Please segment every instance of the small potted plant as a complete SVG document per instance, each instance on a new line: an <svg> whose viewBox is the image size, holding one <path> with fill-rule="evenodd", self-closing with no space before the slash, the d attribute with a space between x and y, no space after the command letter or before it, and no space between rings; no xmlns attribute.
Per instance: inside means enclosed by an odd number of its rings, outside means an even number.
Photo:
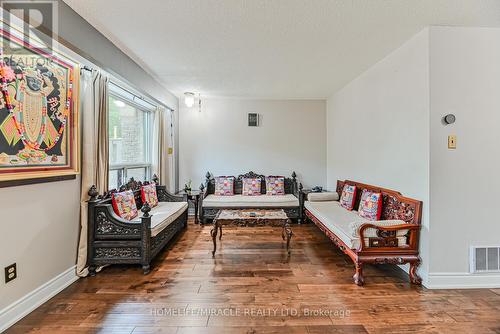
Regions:
<svg viewBox="0 0 500 334"><path fill-rule="evenodd" d="M184 191L187 193L191 192L192 188L191 189L192 180L190 180L185 184L184 189Z"/></svg>

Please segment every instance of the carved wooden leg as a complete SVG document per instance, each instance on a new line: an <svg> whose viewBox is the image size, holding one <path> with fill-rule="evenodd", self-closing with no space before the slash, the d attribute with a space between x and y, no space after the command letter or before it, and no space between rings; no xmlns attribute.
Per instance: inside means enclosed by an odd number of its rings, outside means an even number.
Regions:
<svg viewBox="0 0 500 334"><path fill-rule="evenodd" d="M221 240L222 236L222 224L219 224L219 234L220 232L219 236L219 240Z"/></svg>
<svg viewBox="0 0 500 334"><path fill-rule="evenodd" d="M361 262L357 262L355 263L356 271L353 277L355 285L362 286L364 283L363 271Z"/></svg>
<svg viewBox="0 0 500 334"><path fill-rule="evenodd" d="M215 222L213 227L211 231L210 232L213 242L213 246L214 246L212 253L212 256L215 257L216 247L217 249L216 243L218 228L217 223Z"/></svg>
<svg viewBox="0 0 500 334"><path fill-rule="evenodd" d="M412 262L410 264L409 274L410 276L410 281L412 284L421 285L422 281L421 277L417 274L417 269L421 262L419 261L421 260L416 260L418 261Z"/></svg>
<svg viewBox="0 0 500 334"><path fill-rule="evenodd" d="M194 200L193 203L194 201L195 217L195 224L198 224L199 222L198 216L199 216L198 210L199 200L199 196L195 196Z"/></svg>
<svg viewBox="0 0 500 334"><path fill-rule="evenodd" d="M287 224L285 228L287 240L286 241L286 245L288 253L290 253L290 242L293 235L293 233L289 225Z"/></svg>
<svg viewBox="0 0 500 334"><path fill-rule="evenodd" d="M89 275L92 277L96 276L96 266L89 266L88 271L89 269Z"/></svg>
<svg viewBox="0 0 500 334"><path fill-rule="evenodd" d="M144 265L142 265L143 273L145 275L146 275L150 273L150 265L148 264Z"/></svg>

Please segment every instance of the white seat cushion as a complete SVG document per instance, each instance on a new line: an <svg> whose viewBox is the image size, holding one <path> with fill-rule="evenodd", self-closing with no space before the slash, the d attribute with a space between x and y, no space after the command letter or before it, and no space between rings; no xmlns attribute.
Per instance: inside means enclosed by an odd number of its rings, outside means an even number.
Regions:
<svg viewBox="0 0 500 334"><path fill-rule="evenodd" d="M249 196L238 195L228 196L219 196L210 194L203 201L203 207L217 207L221 208L232 207L294 207L299 206L298 198L291 194L281 195L271 195Z"/></svg>
<svg viewBox="0 0 500 334"><path fill-rule="evenodd" d="M188 206L188 202L159 202L158 206L154 207L150 212L151 218L151 236L153 237L157 235L164 229L174 221L187 210ZM134 221L141 222L141 217L137 217Z"/></svg>
<svg viewBox="0 0 500 334"><path fill-rule="evenodd" d="M312 213L319 220L351 249L358 249L360 246L359 232L356 238L353 233L353 222L359 227L360 224L367 223L377 224L377 221L370 221L359 216L357 210L350 211L342 207L339 202L335 201L325 202L314 202L306 201L304 205L306 209ZM399 231L397 235L398 241L398 245L402 246L402 245L406 244L406 237L402 235ZM368 244L368 238L365 238L365 244ZM405 223L401 221L400 223ZM394 225L395 223L390 223Z"/></svg>

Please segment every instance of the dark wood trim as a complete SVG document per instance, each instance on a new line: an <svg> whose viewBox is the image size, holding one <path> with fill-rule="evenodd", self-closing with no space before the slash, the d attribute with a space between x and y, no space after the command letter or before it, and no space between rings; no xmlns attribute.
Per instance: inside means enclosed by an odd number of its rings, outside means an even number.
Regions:
<svg viewBox="0 0 500 334"><path fill-rule="evenodd" d="M72 180L76 179L76 174L72 174L70 175L53 176L37 178L27 179L12 180L4 181L0 181L0 188L12 187L19 186L29 185L42 183L55 182L70 180Z"/></svg>

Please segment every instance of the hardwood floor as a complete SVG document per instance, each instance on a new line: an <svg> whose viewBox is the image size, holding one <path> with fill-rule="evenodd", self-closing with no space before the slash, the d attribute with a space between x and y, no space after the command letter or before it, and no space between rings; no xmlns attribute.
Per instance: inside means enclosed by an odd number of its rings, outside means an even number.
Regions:
<svg viewBox="0 0 500 334"><path fill-rule="evenodd" d="M292 253L287 257L279 228L226 228L215 259L211 258L212 243L209 232L212 227L195 225L190 221L188 228L173 245L158 256L149 275L143 276L140 266L113 266L106 268L96 276L79 280L8 330L7 333L175 333L179 334L192 333L280 333L293 334L300 333L319 334L342 333L500 333L500 290L430 290L409 285L407 277L391 266L366 266L366 285L360 288L352 283L353 265L314 225L293 226Z"/></svg>

